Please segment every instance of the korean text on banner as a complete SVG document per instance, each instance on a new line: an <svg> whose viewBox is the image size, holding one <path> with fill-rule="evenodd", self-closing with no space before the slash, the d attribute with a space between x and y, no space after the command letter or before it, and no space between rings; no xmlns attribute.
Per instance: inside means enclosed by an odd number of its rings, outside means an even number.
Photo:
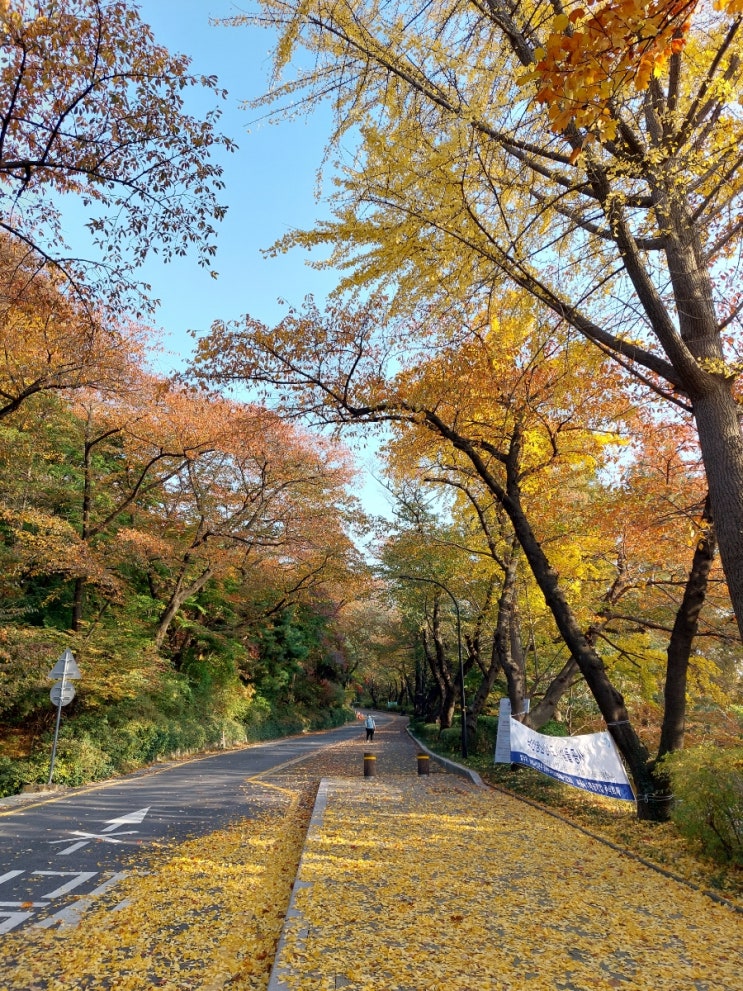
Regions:
<svg viewBox="0 0 743 991"><path fill-rule="evenodd" d="M603 732L571 737L554 737L540 734L511 718L510 726L511 763L524 764L575 787L592 792L619 799L634 801L635 797L625 771L609 733Z"/></svg>

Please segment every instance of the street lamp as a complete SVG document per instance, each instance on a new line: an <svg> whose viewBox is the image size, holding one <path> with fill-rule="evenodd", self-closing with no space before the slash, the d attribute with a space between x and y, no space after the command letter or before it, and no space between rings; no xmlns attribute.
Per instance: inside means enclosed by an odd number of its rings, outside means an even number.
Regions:
<svg viewBox="0 0 743 991"><path fill-rule="evenodd" d="M440 582L432 578L408 575L397 575L397 579L422 582L433 584L443 590L450 598L454 606L456 617L457 639L461 697L461 754L464 759L468 758L466 707L464 672L462 654L461 625L460 612L457 600L448 588Z"/></svg>

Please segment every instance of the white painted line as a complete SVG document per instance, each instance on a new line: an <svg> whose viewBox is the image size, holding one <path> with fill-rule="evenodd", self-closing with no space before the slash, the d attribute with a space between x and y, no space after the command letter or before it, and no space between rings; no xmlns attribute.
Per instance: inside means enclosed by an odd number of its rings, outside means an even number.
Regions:
<svg viewBox="0 0 743 991"><path fill-rule="evenodd" d="M116 828L117 825L138 824L144 820L151 807L147 807L112 820L107 820L108 825L103 832L109 832Z"/></svg>
<svg viewBox="0 0 743 991"><path fill-rule="evenodd" d="M70 835L74 836L78 836L83 838L65 849L58 851L59 855L67 855L75 851L93 840L96 840L108 843L118 844L123 841L112 835L90 833L76 830L77 831L70 831ZM135 835L138 831L134 830L117 833L117 836L126 835ZM60 840L48 841L53 845L69 842L66 838Z"/></svg>
<svg viewBox="0 0 743 991"><path fill-rule="evenodd" d="M95 899L103 894L112 886L127 876L129 872L124 871L115 874L88 894L83 896L71 905L48 917L40 922L34 924L34 928L46 929L58 924L64 927L77 925L83 913L88 910Z"/></svg>
<svg viewBox="0 0 743 991"><path fill-rule="evenodd" d="M11 880L16 877L23 873L23 870L13 870L9 871L0 877L0 884L6 881Z"/></svg>
<svg viewBox="0 0 743 991"><path fill-rule="evenodd" d="M5 921L0 921L0 935L10 931L30 917L33 913L28 911L20 912L16 912L0 911L0 917L5 917Z"/></svg>
<svg viewBox="0 0 743 991"><path fill-rule="evenodd" d="M23 907L33 908L48 907L49 903L46 901L42 902L14 901L16 902L6 901L0 901L0 908L15 908L19 909Z"/></svg>
<svg viewBox="0 0 743 991"><path fill-rule="evenodd" d="M51 899L62 896L73 890L81 884L96 876L97 872L91 872L87 871L81 872L51 871L34 871L33 874L37 876L72 876L71 880L51 892L42 895L42 898Z"/></svg>
<svg viewBox="0 0 743 991"><path fill-rule="evenodd" d="M82 838L59 852L59 855L68 855L75 852L93 840L97 840L110 843L119 843L123 841L109 835L123 825L141 823L149 812L150 806L107 821L102 833L92 833L78 830L70 831L70 835ZM119 830L116 836L136 834L137 830L127 830L123 832ZM68 843L68 839L49 841L53 845Z"/></svg>
<svg viewBox="0 0 743 991"><path fill-rule="evenodd" d="M70 854L83 847L86 846L89 841L85 839L84 841L80 841L61 851L59 851L59 855L65 855ZM57 842L65 842L63 841L54 841Z"/></svg>

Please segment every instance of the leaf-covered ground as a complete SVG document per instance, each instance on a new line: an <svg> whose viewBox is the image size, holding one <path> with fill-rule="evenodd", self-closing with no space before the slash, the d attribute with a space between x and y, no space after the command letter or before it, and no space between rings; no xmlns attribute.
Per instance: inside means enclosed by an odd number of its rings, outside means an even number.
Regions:
<svg viewBox="0 0 743 991"><path fill-rule="evenodd" d="M743 870L734 863L723 864L706 857L681 835L675 823L638 820L634 804L591 794L571 787L528 768L511 769L507 766L483 762L477 769L485 781L527 800L536 802L580 827L602 837L635 856L642 858L704 890L710 891L735 902L743 909Z"/></svg>
<svg viewBox="0 0 743 991"><path fill-rule="evenodd" d="M111 901L87 912L79 926L56 931L23 929L2 938L2 991L150 991L265 991L303 847L295 917L280 957L286 991L322 991L344 987L354 991L595 991L617 987L633 991L743 991L739 960L743 915L657 873L557 819L502 792L475 788L463 779L433 771L429 777L417 778L415 746L392 726L376 738L377 777L362 777L363 740L353 740L248 782L252 804L262 803L263 816L153 854L146 868L111 891ZM319 777L328 800L321 819L306 831Z"/></svg>
<svg viewBox="0 0 743 991"><path fill-rule="evenodd" d="M279 962L288 969L283 979L289 991L325 991L329 987L350 987L359 991L481 991L485 989L598 991L619 988L659 991L743 989L740 954L743 917L568 826L509 797L442 777L416 781L328 782L328 803L320 826L311 830L304 850L294 920Z"/></svg>

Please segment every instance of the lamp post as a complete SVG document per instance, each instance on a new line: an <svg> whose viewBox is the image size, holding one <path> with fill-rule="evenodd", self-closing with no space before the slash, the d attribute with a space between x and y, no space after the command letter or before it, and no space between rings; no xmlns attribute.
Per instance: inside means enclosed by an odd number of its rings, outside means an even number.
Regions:
<svg viewBox="0 0 743 991"><path fill-rule="evenodd" d="M456 617L457 640L461 698L461 755L465 760L468 756L466 706L464 673L462 651L460 610L457 600L448 588L440 582L432 578L408 575L397 575L398 579L402 580L423 582L432 584L443 590L450 598L454 606Z"/></svg>

